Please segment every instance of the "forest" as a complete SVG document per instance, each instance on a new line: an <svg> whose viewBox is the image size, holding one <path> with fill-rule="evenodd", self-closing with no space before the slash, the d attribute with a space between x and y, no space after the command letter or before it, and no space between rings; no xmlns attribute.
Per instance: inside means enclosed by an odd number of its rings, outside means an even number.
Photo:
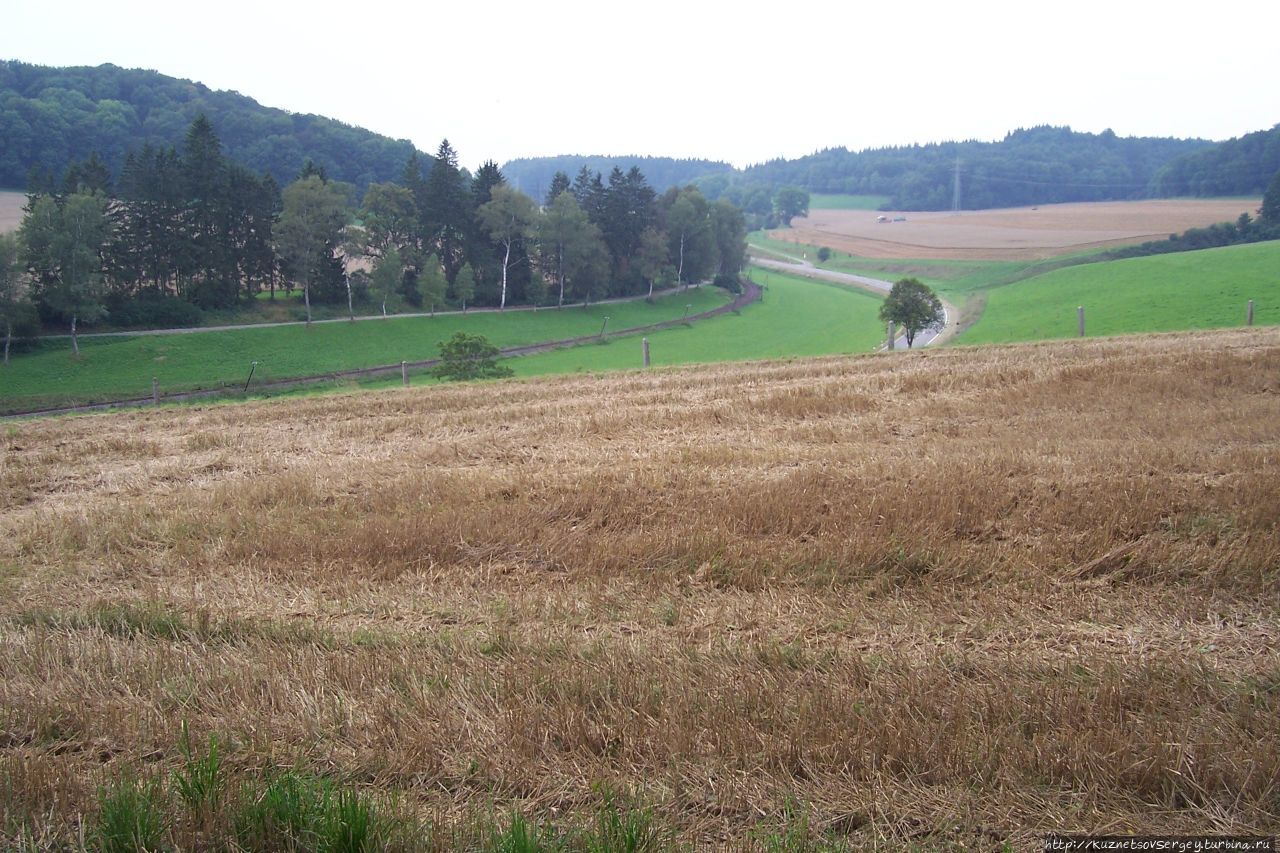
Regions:
<svg viewBox="0 0 1280 853"><path fill-rule="evenodd" d="M1254 132L1178 158L1159 170L1152 180L1151 194L1156 197L1193 196L1230 196L1259 194L1274 174L1280 171L1280 123L1268 130Z"/></svg>
<svg viewBox="0 0 1280 853"><path fill-rule="evenodd" d="M1098 201L1148 197L1151 179L1162 166L1182 155L1209 147L1209 141L1160 138L1123 138L1108 130L1098 134L1077 132L1065 127L1043 126L1013 131L997 142L967 141L893 147L852 152L842 148L827 149L796 160L775 160L743 170L740 180L748 184L793 184L817 193L842 193L889 196L888 210L945 210L954 207L957 168L960 180L959 206L964 210L1068 202ZM699 183L709 195L718 195L712 181Z"/></svg>
<svg viewBox="0 0 1280 853"><path fill-rule="evenodd" d="M74 348L77 325L105 320L115 327L199 325L204 310L236 308L260 297L301 290L309 322L313 303L360 304L385 314L405 306L421 310L592 301L607 297L653 295L655 288L711 280L733 290L747 257L743 212L723 201L711 202L693 186L656 193L638 167L612 169L607 177L583 167L574 178L556 172L543 198L536 200L513 188L495 162L488 161L473 175L463 169L447 139L430 160L411 152L396 181L371 182L362 193L310 160L283 189L270 173L256 174L225 154L212 122L201 114L189 126L181 149L146 146L127 153L118 178L96 153L68 167L59 181L32 187L16 241L0 250L0 310L8 332L30 333L37 318L46 326L69 324Z"/></svg>
<svg viewBox="0 0 1280 853"><path fill-rule="evenodd" d="M158 149L180 146L192 121L203 113L217 126L226 155L255 173L267 172L281 185L294 178L309 158L335 180L352 183L361 191L370 183L394 178L415 146L405 140L395 140L330 119L266 107L236 92L214 91L200 83L171 77L152 71L113 66L52 68L13 61L0 62L0 187L24 189L31 172L43 173L43 180L95 152L114 174L122 170L127 153L148 144Z"/></svg>

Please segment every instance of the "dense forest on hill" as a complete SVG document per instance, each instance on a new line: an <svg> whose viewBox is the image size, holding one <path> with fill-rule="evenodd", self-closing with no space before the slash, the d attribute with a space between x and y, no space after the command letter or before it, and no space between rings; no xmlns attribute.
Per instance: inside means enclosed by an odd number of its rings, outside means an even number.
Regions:
<svg viewBox="0 0 1280 853"><path fill-rule="evenodd" d="M628 156L614 157L594 155L562 155L549 157L519 158L503 164L502 170L512 184L536 197L544 195L557 172L575 176L583 168L606 175L616 167L625 173L634 167L643 171L652 186L659 191L672 187L683 187L698 179L716 175L732 175L735 170L730 164L718 161L644 156Z"/></svg>
<svg viewBox="0 0 1280 853"><path fill-rule="evenodd" d="M1175 159L1160 170L1153 179L1151 191L1154 196L1223 196L1260 194L1280 168L1280 123L1268 130L1257 131Z"/></svg>
<svg viewBox="0 0 1280 853"><path fill-rule="evenodd" d="M950 209L953 205L956 170L959 162L961 208L972 209L1053 203L1109 200L1145 197L1155 172L1175 158L1210 146L1209 141L1162 138L1122 138L1108 130L1098 134L1077 132L1065 127L1043 126L1013 131L997 142L968 141L894 147L852 152L842 148L828 149L794 160L775 160L743 170L740 180L748 184L794 184L812 192L882 195L891 197L890 208L905 210ZM710 195L716 195L714 179L703 186Z"/></svg>
<svg viewBox="0 0 1280 853"><path fill-rule="evenodd" d="M53 175L96 152L115 176L121 173L127 152L150 145L158 149L181 148L188 128L198 115L205 115L217 127L226 156L256 173L269 173L281 186L294 178L309 159L333 179L353 184L362 191L369 183L395 179L415 147L408 141L392 139L321 116L296 114L260 105L250 97L149 71L113 66L56 68L0 60L0 187L25 188L33 166Z"/></svg>

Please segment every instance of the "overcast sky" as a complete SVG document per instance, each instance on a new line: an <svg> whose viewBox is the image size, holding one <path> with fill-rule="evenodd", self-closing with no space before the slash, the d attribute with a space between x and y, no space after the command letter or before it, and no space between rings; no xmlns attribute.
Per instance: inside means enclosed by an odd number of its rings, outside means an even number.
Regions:
<svg viewBox="0 0 1280 853"><path fill-rule="evenodd" d="M323 115L412 142L428 153L446 136L472 169L482 161L566 153L662 155L726 160L739 166L841 145L851 149L956 139L997 139L1016 127L1051 124L1131 136L1230 138L1280 123L1280 84L1275 67L1280 1L1245 0L1219 4L1077 0L1073 2L928 2L924 0L740 3L658 0L630 4L539 0L461 3L313 2L304 6L263 0L200 3L91 0L6 0L0 28L0 58L50 65L114 65L147 68L251 96L264 105Z"/></svg>

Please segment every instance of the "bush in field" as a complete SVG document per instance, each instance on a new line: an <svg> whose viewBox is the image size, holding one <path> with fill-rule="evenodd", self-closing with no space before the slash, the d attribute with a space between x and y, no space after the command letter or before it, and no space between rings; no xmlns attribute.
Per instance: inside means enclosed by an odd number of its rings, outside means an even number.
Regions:
<svg viewBox="0 0 1280 853"><path fill-rule="evenodd" d="M511 369L497 363L500 351L483 336L457 332L446 342L440 342L441 362L431 372L437 377L452 381L464 381L483 378L500 378L513 375Z"/></svg>
<svg viewBox="0 0 1280 853"><path fill-rule="evenodd" d="M828 247L822 246L817 251L817 257L820 262L825 262L830 259L832 252Z"/></svg>

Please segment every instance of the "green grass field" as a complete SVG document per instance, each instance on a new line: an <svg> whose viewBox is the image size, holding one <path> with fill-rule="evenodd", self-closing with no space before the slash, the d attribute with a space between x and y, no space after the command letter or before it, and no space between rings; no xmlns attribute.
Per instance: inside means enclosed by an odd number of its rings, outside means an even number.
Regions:
<svg viewBox="0 0 1280 853"><path fill-rule="evenodd" d="M869 195L835 194L810 194L810 209L845 210L876 210L890 201L889 196Z"/></svg>
<svg viewBox="0 0 1280 853"><path fill-rule="evenodd" d="M877 316L882 299L866 292L752 267L751 277L765 288L763 301L745 307L739 315L727 314L684 328L665 330L648 335L653 366L867 352L880 344L884 329ZM519 376L600 371L642 367L640 335L613 339L604 345L589 344L510 360L506 362Z"/></svg>
<svg viewBox="0 0 1280 853"><path fill-rule="evenodd" d="M1083 305L1086 313L1086 334L1091 336L1243 326L1248 299L1255 300L1255 324L1280 324L1280 240L1198 251L1073 266L988 290L983 316L957 341L962 344L1022 341L1069 337L1076 335L1076 308Z"/></svg>
<svg viewBox="0 0 1280 853"><path fill-rule="evenodd" d="M668 296L651 305L643 301L533 312L479 313L324 324L146 336L81 338L81 357L71 356L69 339L43 340L32 351L15 354L9 366L0 370L0 412L150 395L152 377L158 378L162 393L198 388L213 388L244 383L252 361L258 361L257 380L278 379L432 358L438 354L438 343L458 331L484 335L500 348L598 333L607 315L610 328L619 329L679 318L687 311L694 314L723 304L729 297L723 290L702 287Z"/></svg>

